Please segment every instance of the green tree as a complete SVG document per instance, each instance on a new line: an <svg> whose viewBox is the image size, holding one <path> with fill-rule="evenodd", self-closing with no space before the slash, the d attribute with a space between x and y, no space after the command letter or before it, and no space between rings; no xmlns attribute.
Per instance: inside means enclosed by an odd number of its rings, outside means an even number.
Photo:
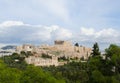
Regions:
<svg viewBox="0 0 120 83"><path fill-rule="evenodd" d="M17 69L13 68L10 68L6 66L2 60L0 60L0 83L19 83L19 79L21 75L21 71Z"/></svg>
<svg viewBox="0 0 120 83"><path fill-rule="evenodd" d="M100 55L101 53L100 54L98 43L96 42L93 46L92 55L93 57L96 56Z"/></svg>
<svg viewBox="0 0 120 83"><path fill-rule="evenodd" d="M77 43L74 44L76 45L74 46L79 47L79 44Z"/></svg>
<svg viewBox="0 0 120 83"><path fill-rule="evenodd" d="M15 53L11 54L13 55L7 56L2 57L3 60L9 67L21 69L25 69L27 67L27 63L25 61L25 57L21 57L19 54Z"/></svg>
<svg viewBox="0 0 120 83"><path fill-rule="evenodd" d="M24 51L21 51L20 54L21 57L26 57L27 55L28 54Z"/></svg>
<svg viewBox="0 0 120 83"><path fill-rule="evenodd" d="M120 47L114 44L112 44L108 47L110 48L105 49L106 54L107 55L105 56L110 58L114 55L115 55L119 56L120 54Z"/></svg>
<svg viewBox="0 0 120 83"><path fill-rule="evenodd" d="M105 83L105 78L100 71L96 70L95 69L92 73L92 82L90 83Z"/></svg>
<svg viewBox="0 0 120 83"><path fill-rule="evenodd" d="M53 77L50 73L46 72L44 72L41 68L37 67L30 65L32 66L28 66L27 68L23 73L20 80L20 83L66 83L62 80L58 80Z"/></svg>
<svg viewBox="0 0 120 83"><path fill-rule="evenodd" d="M110 47L105 50L106 54L106 60L107 60L111 61L112 65L110 65L114 68L112 70L116 73L120 73L120 47L114 44L112 44L109 46Z"/></svg>

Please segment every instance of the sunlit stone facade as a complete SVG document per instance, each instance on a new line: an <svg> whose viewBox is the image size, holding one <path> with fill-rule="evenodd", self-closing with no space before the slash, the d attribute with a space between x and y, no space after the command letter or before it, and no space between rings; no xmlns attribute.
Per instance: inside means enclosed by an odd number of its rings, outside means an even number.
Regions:
<svg viewBox="0 0 120 83"><path fill-rule="evenodd" d="M25 46L25 44L21 46L19 46L16 48L16 52L19 53L22 51L28 52L27 51L35 52L38 56L31 56L27 58L26 57L26 62L29 64L33 64L37 66L48 66L53 65L57 66L59 65L58 62L58 58L61 57L65 56L65 57L70 59L71 58L79 58L77 59L83 58L87 60L89 57L92 51L92 49L87 47L81 46L77 46L71 45L73 44L69 41L65 41L58 40L54 41L54 45L51 46L47 45L35 46L26 44ZM41 58L41 56L43 53L49 56L52 56L52 59L47 59Z"/></svg>

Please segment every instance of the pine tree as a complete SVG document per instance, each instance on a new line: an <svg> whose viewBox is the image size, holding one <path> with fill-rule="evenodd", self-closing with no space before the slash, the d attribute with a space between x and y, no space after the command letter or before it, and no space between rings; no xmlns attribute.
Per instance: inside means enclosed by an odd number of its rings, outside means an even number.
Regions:
<svg viewBox="0 0 120 83"><path fill-rule="evenodd" d="M79 47L79 44L77 43L74 44L76 45L74 46Z"/></svg>
<svg viewBox="0 0 120 83"><path fill-rule="evenodd" d="M99 50L99 47L97 42L93 45L92 56L97 56L101 54Z"/></svg>

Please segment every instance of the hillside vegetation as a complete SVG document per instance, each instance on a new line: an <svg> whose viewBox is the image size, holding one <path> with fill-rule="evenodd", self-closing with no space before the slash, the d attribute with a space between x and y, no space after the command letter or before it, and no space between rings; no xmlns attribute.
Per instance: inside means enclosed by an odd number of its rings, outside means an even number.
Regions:
<svg viewBox="0 0 120 83"><path fill-rule="evenodd" d="M90 58L85 62L80 62L82 61L76 62L77 61L69 62L67 64L63 66L59 66L57 67L53 66L47 67L36 67L33 65L28 65L24 60L25 56L29 56L27 54L24 56L23 57L24 53L21 55L15 54L15 53L10 56L6 56L1 58L0 61L0 83L120 83L120 47L116 45L112 44L106 49L105 48L105 53L103 56L99 51L99 47L97 43L96 42L93 46L93 51Z"/></svg>

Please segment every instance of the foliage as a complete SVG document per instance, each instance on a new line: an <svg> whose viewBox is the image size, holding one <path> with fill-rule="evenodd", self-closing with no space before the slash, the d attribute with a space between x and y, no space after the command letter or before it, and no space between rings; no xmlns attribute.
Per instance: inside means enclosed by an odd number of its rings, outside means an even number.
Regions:
<svg viewBox="0 0 120 83"><path fill-rule="evenodd" d="M41 57L44 58L50 58L51 59L53 57L48 55L48 54L43 53Z"/></svg>
<svg viewBox="0 0 120 83"><path fill-rule="evenodd" d="M110 58L114 55L120 56L120 47L114 44L112 44L108 47L110 48L105 49L105 50L107 57L111 57Z"/></svg>
<svg viewBox="0 0 120 83"><path fill-rule="evenodd" d="M58 61L69 61L69 59L64 56L60 57L59 56Z"/></svg>
<svg viewBox="0 0 120 83"><path fill-rule="evenodd" d="M21 51L20 54L21 57L28 57L33 55L34 54L30 51L24 52L26 51Z"/></svg>
<svg viewBox="0 0 120 83"><path fill-rule="evenodd" d="M99 48L97 44L95 44L94 49L95 47L94 52L94 57L90 57L88 61L86 62L71 62L63 66L57 67L51 66L53 67L43 67L44 70L47 71L51 72L55 78L59 78L60 76L60 78L65 80L66 82L67 83L120 83L120 74L119 70L120 64L119 66L120 61L120 57L117 55L119 55L120 51L118 48L118 47L115 49L109 50L112 48L110 44L110 49L106 49L111 53L106 53L105 56L109 56L108 54L112 55L110 59L105 59L101 56L97 56L100 55ZM119 52L119 53L115 53L118 52ZM115 66L115 71L114 69ZM114 52L111 52L112 51Z"/></svg>
<svg viewBox="0 0 120 83"><path fill-rule="evenodd" d="M87 64L86 63L76 62L71 62L63 66L55 67L54 66L48 67L43 67L44 70L47 71L51 72L53 75L54 76L56 76L54 77L58 79L60 76L60 79L64 79L66 82L67 83L78 83L83 82L81 83L87 82L89 78L87 73L85 69L86 69Z"/></svg>
<svg viewBox="0 0 120 83"><path fill-rule="evenodd" d="M17 69L7 67L1 59L0 61L0 83L19 83L19 80L21 73L22 72Z"/></svg>
<svg viewBox="0 0 120 83"><path fill-rule="evenodd" d="M91 75L92 79L92 83L105 83L105 78L100 71L96 70L95 69L92 73L92 77Z"/></svg>
<svg viewBox="0 0 120 83"><path fill-rule="evenodd" d="M56 79L51 75L47 72L42 71L42 69L37 67L32 66L28 66L27 68L23 73L20 80L20 83L64 83L64 81L62 80L58 80Z"/></svg>
<svg viewBox="0 0 120 83"><path fill-rule="evenodd" d="M115 68L115 73L120 73L120 47L114 44L112 44L109 46L110 47L105 50L106 52L106 59L109 59L110 62L111 60L112 66L113 67Z"/></svg>
<svg viewBox="0 0 120 83"><path fill-rule="evenodd" d="M74 46L79 47L79 44L77 43L74 44L76 45Z"/></svg>
<svg viewBox="0 0 120 83"><path fill-rule="evenodd" d="M31 65L27 66L28 67L24 70L20 70L15 68L8 67L7 64L6 66L2 60L0 60L0 83L65 83L65 81L60 79L59 80L55 78L54 79L54 75L53 77L49 72L44 72L42 69Z"/></svg>
<svg viewBox="0 0 120 83"><path fill-rule="evenodd" d="M24 59L26 58L24 57L23 57L20 55L16 53L11 54L13 55L7 56L2 57L2 60L10 67L14 68L25 69L27 65L27 64Z"/></svg>
<svg viewBox="0 0 120 83"><path fill-rule="evenodd" d="M106 58L105 59L97 55L100 53L97 45L95 46L94 46L96 50L94 53L94 57L90 57L86 62L76 62L78 61L69 62L69 63L62 66L54 67L56 66L44 67L36 67L32 65L26 65L25 61L24 63L24 58L22 55L29 55L27 53L21 52L21 55L20 55L16 53L15 53L10 56L6 56L1 58L0 63L0 83L120 83L120 47L116 45L112 44L104 51L106 51L105 54Z"/></svg>
<svg viewBox="0 0 120 83"><path fill-rule="evenodd" d="M96 56L100 55L99 47L97 41L93 46L92 55L93 57Z"/></svg>

